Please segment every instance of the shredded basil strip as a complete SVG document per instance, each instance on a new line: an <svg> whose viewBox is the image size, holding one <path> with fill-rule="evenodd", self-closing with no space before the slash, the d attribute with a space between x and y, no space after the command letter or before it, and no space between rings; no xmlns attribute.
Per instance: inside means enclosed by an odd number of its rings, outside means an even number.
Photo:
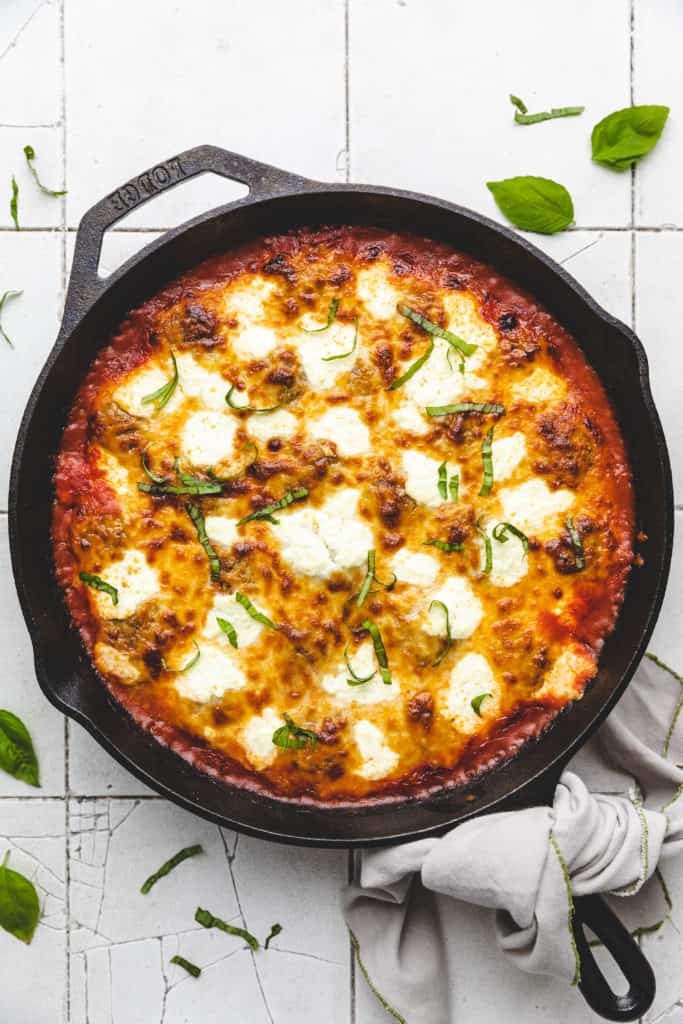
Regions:
<svg viewBox="0 0 683 1024"><path fill-rule="evenodd" d="M514 119L517 124L524 125L530 125L553 119L580 115L585 111L585 106L569 106L558 108L552 108L548 111L544 111L533 114L529 114L524 104L524 110L521 109L515 101L517 97L513 98L511 95L511 100L518 109L514 115Z"/></svg>
<svg viewBox="0 0 683 1024"><path fill-rule="evenodd" d="M211 579L217 579L220 574L220 562L216 553L211 544L206 531L204 517L198 506L192 504L188 504L185 509L195 525L199 542L204 549L209 560Z"/></svg>
<svg viewBox="0 0 683 1024"><path fill-rule="evenodd" d="M79 575L80 580L89 587L96 590L101 591L107 594L111 597L114 606L118 605L118 589L108 583L99 576L91 573L81 572Z"/></svg>
<svg viewBox="0 0 683 1024"><path fill-rule="evenodd" d="M173 373L170 379L156 391L145 396L141 399L141 403L146 404L153 403L157 411L161 411L169 401L176 389L178 383L179 377L176 359L174 352L170 349L170 353L173 366Z"/></svg>
<svg viewBox="0 0 683 1024"><path fill-rule="evenodd" d="M482 717L480 709L483 702L486 698L492 697L492 693L482 693L473 698L471 702L471 706L474 712L480 717Z"/></svg>
<svg viewBox="0 0 683 1024"><path fill-rule="evenodd" d="M175 669L170 668L163 657L161 659L161 664L164 671L179 674L186 672L194 666L198 662L201 655L201 651L196 641L192 640L192 642L195 648L195 653L187 664L181 668Z"/></svg>
<svg viewBox="0 0 683 1024"><path fill-rule="evenodd" d="M326 331L332 324L334 322L339 305L339 298L334 298L331 302L328 312L326 324L322 327L313 329L302 328L300 329L306 333L320 333Z"/></svg>
<svg viewBox="0 0 683 1024"><path fill-rule="evenodd" d="M141 887L140 892L146 895L159 880L167 875L177 866L187 859L203 853L203 848L199 843L181 850L161 866L158 870L148 877Z"/></svg>
<svg viewBox="0 0 683 1024"><path fill-rule="evenodd" d="M195 921L207 929L211 928L215 928L229 934L243 938L255 952L260 948L260 943L256 937L244 929L229 924L223 920L216 917L207 910L198 907L195 916Z"/></svg>
<svg viewBox="0 0 683 1024"><path fill-rule="evenodd" d="M487 496L491 491L494 481L494 472L492 452L493 427L490 427L485 436L481 448L483 467L483 481L479 496Z"/></svg>
<svg viewBox="0 0 683 1024"><path fill-rule="evenodd" d="M437 539L430 538L422 542L424 546L433 546L447 553L463 551L463 543L450 543Z"/></svg>
<svg viewBox="0 0 683 1024"><path fill-rule="evenodd" d="M271 941L273 939L283 931L282 927L279 923L275 923L271 926L271 930L264 943L264 949L268 949Z"/></svg>
<svg viewBox="0 0 683 1024"><path fill-rule="evenodd" d="M404 305L397 306L399 313L410 320L429 334L444 340L457 350L464 356L470 356L477 350L478 346L467 342L458 336L434 323L419 313Z"/></svg>
<svg viewBox="0 0 683 1024"><path fill-rule="evenodd" d="M437 487L439 494L444 501L447 500L448 493L447 474L447 468L445 460L438 468L438 478Z"/></svg>
<svg viewBox="0 0 683 1024"><path fill-rule="evenodd" d="M352 345L350 349L346 352L323 357L322 356L322 361L333 361L349 357L354 353L357 345L359 324L358 317L354 318L355 331Z"/></svg>
<svg viewBox="0 0 683 1024"><path fill-rule="evenodd" d="M476 522L476 528L483 540L485 551L485 564L482 570L483 574L489 574L492 569L492 546L491 539L486 530L480 526L481 518Z"/></svg>
<svg viewBox="0 0 683 1024"><path fill-rule="evenodd" d="M392 683L392 679L387 655L379 629L374 623L367 619L363 619L361 626L369 632L372 640L376 658L379 666L381 676L384 683L388 685Z"/></svg>
<svg viewBox="0 0 683 1024"><path fill-rule="evenodd" d="M450 499L453 503L458 501L459 493L460 475L454 472L449 481L449 489Z"/></svg>
<svg viewBox="0 0 683 1024"><path fill-rule="evenodd" d="M143 470L149 479L156 485L164 485L168 484L168 479L156 474L151 470L147 461L147 453L143 450L141 457L141 462Z"/></svg>
<svg viewBox="0 0 683 1024"><path fill-rule="evenodd" d="M511 103L517 108L520 113L525 114L527 113L528 109L526 105L522 99L518 97L513 94L510 94L509 97Z"/></svg>
<svg viewBox="0 0 683 1024"><path fill-rule="evenodd" d="M3 309L6 302L11 299L23 295L23 290L6 290L0 299L0 317L1 319ZM0 335L12 349L14 345L4 329L0 319Z"/></svg>
<svg viewBox="0 0 683 1024"><path fill-rule="evenodd" d="M207 481L201 478L185 472L181 470L178 457L174 458L174 471L183 486L189 489L188 493L205 494L213 494L220 493L221 489L221 484L216 480Z"/></svg>
<svg viewBox="0 0 683 1024"><path fill-rule="evenodd" d="M492 533L493 538L500 543L505 543L508 539L508 533L512 534L520 540L526 553L528 552L529 546L528 537L514 525L508 522L499 522L494 527Z"/></svg>
<svg viewBox="0 0 683 1024"><path fill-rule="evenodd" d="M355 686L368 682L377 674L375 669L371 674L364 677L359 676L354 670L350 662L348 654L348 644L344 650L344 659L349 673L351 677L346 680L348 685Z"/></svg>
<svg viewBox="0 0 683 1024"><path fill-rule="evenodd" d="M234 626L228 621L220 617L216 616L216 621L220 629L227 637L231 645L236 649L238 648L238 635Z"/></svg>
<svg viewBox="0 0 683 1024"><path fill-rule="evenodd" d="M367 572L360 592L356 603L358 607L362 606L369 592L372 583L375 577L375 572L376 550L370 549L367 555Z"/></svg>
<svg viewBox="0 0 683 1024"><path fill-rule="evenodd" d="M284 713L285 724L274 731L272 738L272 743L277 746L288 749L301 749L310 743L312 749L317 744L318 738L316 733L299 726L294 721L287 713Z"/></svg>
<svg viewBox="0 0 683 1024"><path fill-rule="evenodd" d="M232 395L236 388L232 384L225 397L225 401L228 406L235 411L242 412L252 415L262 415L274 412L284 407L289 401L289 389L285 389L285 398L280 402L272 406L259 408L248 405L238 405L232 401Z"/></svg>
<svg viewBox="0 0 683 1024"><path fill-rule="evenodd" d="M426 407L427 415L431 417L437 417L461 413L477 413L499 415L505 414L505 407L497 403L483 403L463 402L442 406L430 406Z"/></svg>
<svg viewBox="0 0 683 1024"><path fill-rule="evenodd" d="M575 569L577 572L583 570L585 566L585 554L581 538L575 526L572 515L566 516L566 526L569 533L574 551L575 559Z"/></svg>
<svg viewBox="0 0 683 1024"><path fill-rule="evenodd" d="M308 488L303 487L287 492L283 497L276 502L255 511L239 520L236 525L239 526L251 521L258 520L265 520L276 525L279 521L273 516L273 512L280 510L285 508L294 502L306 498L309 493Z"/></svg>
<svg viewBox="0 0 683 1024"><path fill-rule="evenodd" d="M430 339L428 347L424 354L412 363L404 374L392 383L387 390L396 390L409 380L426 362L431 355L434 349L434 341Z"/></svg>
<svg viewBox="0 0 683 1024"><path fill-rule="evenodd" d="M202 972L200 968L183 957L179 955L176 955L171 958L170 962L181 967L194 978L198 978Z"/></svg>
<svg viewBox="0 0 683 1024"><path fill-rule="evenodd" d="M246 595L236 591L235 600L245 609L252 619L262 624L275 630L280 628L275 624L264 614L257 609Z"/></svg>
<svg viewBox="0 0 683 1024"><path fill-rule="evenodd" d="M13 175L11 181L12 193L10 203L10 209L11 217L14 223L16 230L20 230L20 226L18 218L18 204L19 188L14 176Z"/></svg>
<svg viewBox="0 0 683 1024"><path fill-rule="evenodd" d="M446 642L444 648L437 658L432 664L432 667L438 667L449 652L452 646L452 638L448 608L441 600L432 600L429 606L429 612L435 606L441 609L445 615L446 631Z"/></svg>
<svg viewBox="0 0 683 1024"><path fill-rule="evenodd" d="M160 483L150 483L140 482L136 485L140 491L154 496L171 495L193 495L197 496L222 494L222 485L217 481L206 481L199 478L193 478L193 483L174 485L166 482Z"/></svg>
<svg viewBox="0 0 683 1024"><path fill-rule="evenodd" d="M24 153L29 168L37 185L42 192L53 197L60 197L67 194L66 190L53 190L45 186L41 181L33 162L35 159L35 149L30 145L24 146Z"/></svg>
<svg viewBox="0 0 683 1024"><path fill-rule="evenodd" d="M459 355L459 360L458 369L460 373L464 375L465 371L465 363L464 358L460 352ZM450 369L452 373L454 369L452 363L452 348L447 349L446 358Z"/></svg>

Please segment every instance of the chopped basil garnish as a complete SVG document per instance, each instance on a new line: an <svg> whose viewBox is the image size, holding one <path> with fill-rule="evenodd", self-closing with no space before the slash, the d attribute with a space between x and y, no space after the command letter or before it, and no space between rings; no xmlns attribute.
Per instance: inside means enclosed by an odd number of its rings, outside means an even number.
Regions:
<svg viewBox="0 0 683 1024"><path fill-rule="evenodd" d="M202 973L200 968L183 957L179 955L176 955L171 958L170 962L181 967L194 978L198 978Z"/></svg>
<svg viewBox="0 0 683 1024"><path fill-rule="evenodd" d="M392 383L387 390L396 390L408 381L424 365L431 355L434 349L434 341L430 338L429 344L427 350L416 360L409 366L405 373Z"/></svg>
<svg viewBox="0 0 683 1024"><path fill-rule="evenodd" d="M16 230L20 230L20 226L18 218L18 200L19 190L18 185L14 176L13 175L11 181L12 193L10 203L10 209L11 217L14 223Z"/></svg>
<svg viewBox="0 0 683 1024"><path fill-rule="evenodd" d="M271 930L264 943L264 949L268 949L271 941L273 939L283 931L282 926L278 923L276 923L271 926Z"/></svg>
<svg viewBox="0 0 683 1024"><path fill-rule="evenodd" d="M257 609L246 595L236 591L235 600L245 609L252 619L266 626L275 630L280 628L275 624L264 614Z"/></svg>
<svg viewBox="0 0 683 1024"><path fill-rule="evenodd" d="M186 672L194 666L199 660L201 653L200 649L196 641L192 640L192 642L195 648L195 653L187 664L181 668L175 669L170 668L163 657L161 659L161 664L164 671L178 674Z"/></svg>
<svg viewBox="0 0 683 1024"><path fill-rule="evenodd" d="M220 629L227 637L231 645L236 649L238 648L238 635L234 626L228 621L220 617L216 616L216 621Z"/></svg>
<svg viewBox="0 0 683 1024"><path fill-rule="evenodd" d="M506 218L517 227L523 230L545 234L554 234L568 227L574 221L574 209L571 196L564 186L550 179L534 176L518 176L498 181L490 181L486 183L497 205Z"/></svg>
<svg viewBox="0 0 683 1024"><path fill-rule="evenodd" d="M575 559L575 571L579 572L583 570L585 566L585 555L583 546L580 535L575 526L572 515L566 516L566 526L569 533L574 551Z"/></svg>
<svg viewBox="0 0 683 1024"><path fill-rule="evenodd" d="M458 502L460 478L458 473L454 473L449 480L449 491L451 502Z"/></svg>
<svg viewBox="0 0 683 1024"><path fill-rule="evenodd" d="M419 313L404 305L397 306L399 313L410 320L429 334L444 340L464 356L472 355L478 347L476 344L471 344L449 331L441 327Z"/></svg>
<svg viewBox="0 0 683 1024"><path fill-rule="evenodd" d="M437 417L461 413L475 413L501 415L505 414L505 407L497 403L484 403L462 402L443 406L432 406L426 407L426 412L429 417Z"/></svg>
<svg viewBox="0 0 683 1024"><path fill-rule="evenodd" d="M149 479L156 485L166 485L168 482L167 478L155 474L150 468L147 461L147 455L145 451L143 451L141 457L141 462L143 470Z"/></svg>
<svg viewBox="0 0 683 1024"><path fill-rule="evenodd" d="M23 290L6 290L0 299L0 318L1 318L5 303L10 300L23 294ZM10 338L7 334L3 327L0 319L0 335L12 349L14 345Z"/></svg>
<svg viewBox="0 0 683 1024"><path fill-rule="evenodd" d="M347 678L348 685L354 686L369 682L376 674L376 670L364 677L359 676L354 670L350 662L348 654L348 644L344 651L344 659L351 678Z"/></svg>
<svg viewBox="0 0 683 1024"><path fill-rule="evenodd" d="M452 638L448 608L441 600L433 600L429 606L429 612L435 606L439 608L443 611L445 617L446 631L446 642L444 648L437 658L432 664L432 667L437 667L444 659L451 649L452 643Z"/></svg>
<svg viewBox="0 0 683 1024"><path fill-rule="evenodd" d="M232 385L225 396L225 400L228 406L235 411L242 412L252 415L262 415L274 412L286 406L289 402L289 390L285 388L285 398L280 402L272 406L259 408L248 405L239 405L232 400L232 396L236 386Z"/></svg>
<svg viewBox="0 0 683 1024"><path fill-rule="evenodd" d="M482 717L481 712L481 706L484 700L487 698L493 697L491 693L482 693L473 698L471 702L471 706L473 710L477 716Z"/></svg>
<svg viewBox="0 0 683 1024"><path fill-rule="evenodd" d="M459 486L459 475L455 473L448 479L447 463L444 461L438 468L437 489L440 496L444 501L447 501L450 493L450 500L455 502L458 500Z"/></svg>
<svg viewBox="0 0 683 1024"><path fill-rule="evenodd" d="M545 111L534 114L529 114L526 106L520 98L510 94L510 101L517 109L514 116L515 122L522 125L529 125L552 119L580 115L585 111L585 106L568 106L560 108L553 108L549 111Z"/></svg>
<svg viewBox="0 0 683 1024"><path fill-rule="evenodd" d="M156 391L145 396L141 400L142 404L154 403L157 412L164 408L171 398L176 389L178 383L179 377L176 358L172 349L170 353L173 366L173 373L170 379Z"/></svg>
<svg viewBox="0 0 683 1024"><path fill-rule="evenodd" d="M447 553L463 551L463 543L449 543L439 539L430 538L421 543L426 546L433 546Z"/></svg>
<svg viewBox="0 0 683 1024"><path fill-rule="evenodd" d="M199 843L181 850L161 866L158 870L148 877L141 887L140 892L146 895L159 880L169 874L171 871L185 860L205 852Z"/></svg>
<svg viewBox="0 0 683 1024"><path fill-rule="evenodd" d="M485 552L485 564L482 570L483 574L489 574L492 569L492 545L491 540L486 530L481 525L481 516L476 524L476 528L483 540Z"/></svg>
<svg viewBox="0 0 683 1024"><path fill-rule="evenodd" d="M494 527L492 531L492 535L495 540L500 543L505 543L508 539L508 532L517 537L522 543L525 553L527 553L529 548L529 544L527 536L515 526L508 522L499 522Z"/></svg>
<svg viewBox="0 0 683 1024"><path fill-rule="evenodd" d="M204 517L199 507L192 504L188 504L185 509L195 525L199 542L204 549L209 560L211 579L217 579L220 574L220 562L216 553L211 544L206 531Z"/></svg>
<svg viewBox="0 0 683 1024"><path fill-rule="evenodd" d="M527 113L528 109L523 100L511 93L509 96L510 101L517 109L520 113L525 114Z"/></svg>
<svg viewBox="0 0 683 1024"><path fill-rule="evenodd" d="M110 596L114 606L118 605L118 590L104 580L99 576L91 573L81 572L78 576L82 582L93 589L104 592Z"/></svg>
<svg viewBox="0 0 683 1024"><path fill-rule="evenodd" d="M333 323L336 317L337 310L339 306L339 299L336 298L331 301L328 311L326 324L322 327L313 329L302 328L300 329L306 333L320 333L326 331Z"/></svg>
<svg viewBox="0 0 683 1024"><path fill-rule="evenodd" d="M13 777L35 787L40 788L38 763L31 736L28 730L21 719L6 709L0 709L0 768Z"/></svg>
<svg viewBox="0 0 683 1024"><path fill-rule="evenodd" d="M491 491L494 481L494 473L492 451L493 427L490 427L486 434L482 443L481 449L483 466L483 481L479 496L487 496Z"/></svg>
<svg viewBox="0 0 683 1024"><path fill-rule="evenodd" d="M591 134L592 156L593 160L616 170L624 170L633 165L650 152L659 140L669 114L669 107L661 105L638 105L615 111L596 124Z"/></svg>
<svg viewBox="0 0 683 1024"><path fill-rule="evenodd" d="M41 181L33 162L35 159L35 151L31 145L24 146L24 152L28 166L39 189L46 194L55 197L60 197L67 194L66 190L53 190L45 186Z"/></svg>
<svg viewBox="0 0 683 1024"><path fill-rule="evenodd" d="M388 685L392 683L392 679L387 655L379 629L374 623L367 619L364 619L361 626L369 632L372 640L376 658L379 666L381 676L384 683Z"/></svg>
<svg viewBox="0 0 683 1024"><path fill-rule="evenodd" d="M195 921L207 929L211 928L215 928L229 934L243 938L255 952L260 948L260 943L256 937L244 929L229 924L223 920L216 917L207 910L198 908L195 914Z"/></svg>
<svg viewBox="0 0 683 1024"><path fill-rule="evenodd" d="M22 874L7 867L10 854L8 849L0 866L0 927L28 945L32 940L40 915L40 906L37 892L32 882Z"/></svg>
<svg viewBox="0 0 683 1024"><path fill-rule="evenodd" d="M303 487L287 492L283 497L276 502L255 511L239 520L236 525L239 526L251 521L258 520L265 520L273 524L278 524L279 521L273 515L274 512L285 508L294 502L306 498L309 493L308 488Z"/></svg>
<svg viewBox="0 0 683 1024"><path fill-rule="evenodd" d="M291 749L301 749L309 744L313 747L317 744L318 738L317 733L298 726L288 714L284 713L285 724L277 729L273 732L272 740L273 744L282 748Z"/></svg>
<svg viewBox="0 0 683 1024"><path fill-rule="evenodd" d="M346 352L341 353L328 356L322 357L322 361L332 361L346 358L352 355L355 351L357 345L359 324L358 317L354 318L355 332L351 348Z"/></svg>
<svg viewBox="0 0 683 1024"><path fill-rule="evenodd" d="M376 551L373 549L368 551L367 558L367 572L360 592L356 602L358 607L362 606L367 596L375 576L375 569Z"/></svg>

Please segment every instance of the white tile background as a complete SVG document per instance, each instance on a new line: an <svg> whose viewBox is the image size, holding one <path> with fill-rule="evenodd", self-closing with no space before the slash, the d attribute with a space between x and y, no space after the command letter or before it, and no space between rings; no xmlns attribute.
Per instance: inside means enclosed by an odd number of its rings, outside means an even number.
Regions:
<svg viewBox="0 0 683 1024"><path fill-rule="evenodd" d="M497 0L467 4L442 0L233 0L227 5L208 0L5 0L0 9L0 164L8 198L0 209L0 290L23 287L24 297L6 308L3 321L17 349L0 348L0 508L5 509L8 462L24 401L56 334L76 225L87 206L143 168L196 143L213 142L313 177L387 183L435 193L497 217L485 181L518 173L546 174L567 184L575 200L577 228L540 243L615 314L636 327L650 355L653 386L673 454L678 526L683 526L683 415L680 271L683 261L683 80L680 69L683 10L678 0L577 0L570 6L530 0L521 6ZM201 1021L282 1024L313 1018L336 1024L381 1024L390 1020L354 970L338 904L338 892L352 867L348 855L272 846L219 830L156 798L105 755L82 730L53 711L36 688L30 650L12 585L2 513L0 592L0 701L29 722L41 757L43 787L39 794L0 774L0 852L9 845L15 866L35 878L43 896L44 916L30 949L0 933L1 1019L11 1024L197 1024ZM488 913L460 907L453 918L461 968L456 1005L456 1021L595 1021L576 993L548 980L519 974L495 950ZM661 143L633 174L615 174L590 163L588 138L592 123L629 101L671 104L672 113ZM158 232L237 194L235 185L205 176L138 210L106 238L101 269L109 271ZM648 1019L683 1020L683 909L683 863L665 871L674 897L673 922L643 941L660 980L657 1000ZM683 667L683 546L677 542L673 578L652 647L669 661ZM268 952L253 956L237 941L194 925L197 901L264 936L275 920L285 928ZM514 126L507 96L513 90L535 106L585 103L585 116L526 129ZM173 851L200 840L207 852L144 900L136 894L141 880ZM21 149L33 144L45 182L70 189L66 201L45 197L32 188ZM628 910L633 926L659 917L659 898L653 892ZM8 183L13 172L20 186L21 234L11 229ZM205 968L199 983L168 963L177 950Z"/></svg>

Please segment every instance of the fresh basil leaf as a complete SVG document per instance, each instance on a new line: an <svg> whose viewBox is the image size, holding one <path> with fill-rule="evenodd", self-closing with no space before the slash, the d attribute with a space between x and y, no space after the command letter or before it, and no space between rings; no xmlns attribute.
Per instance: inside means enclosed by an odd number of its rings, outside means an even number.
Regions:
<svg viewBox="0 0 683 1024"><path fill-rule="evenodd" d="M361 626L369 632L372 642L377 662L379 666L380 674L384 684L389 685L393 682L387 654L378 626L370 620L364 619Z"/></svg>
<svg viewBox="0 0 683 1024"><path fill-rule="evenodd" d="M439 539L430 538L421 543L425 546L433 546L445 552L445 553L458 552L463 550L463 543L449 543Z"/></svg>
<svg viewBox="0 0 683 1024"><path fill-rule="evenodd" d="M31 145L24 146L24 153L29 168L39 189L46 194L55 197L60 197L67 194L66 190L55 191L45 186L41 181L34 165L35 155L35 151Z"/></svg>
<svg viewBox="0 0 683 1024"><path fill-rule="evenodd" d="M20 230L20 226L18 218L18 206L19 188L14 176L12 176L11 183L12 193L10 203L10 209L11 217L14 223L16 230Z"/></svg>
<svg viewBox="0 0 683 1024"><path fill-rule="evenodd" d="M95 574L80 572L79 579L87 586L93 589L106 593L111 599L114 606L118 605L118 590L99 576Z"/></svg>
<svg viewBox="0 0 683 1024"><path fill-rule="evenodd" d="M211 579L218 579L220 575L220 561L214 549L211 544L206 530L204 517L199 507L192 504L188 504L185 509L193 522L197 533L198 541L204 549L209 561Z"/></svg>
<svg viewBox="0 0 683 1024"><path fill-rule="evenodd" d="M263 613L258 610L246 595L239 592L235 592L235 600L242 606L252 619L272 629L277 630L280 628L274 623Z"/></svg>
<svg viewBox="0 0 683 1024"><path fill-rule="evenodd" d="M146 879L139 891L143 894L148 894L151 889L159 880L167 875L176 867L185 860L205 852L199 843L181 850L162 865L159 869Z"/></svg>
<svg viewBox="0 0 683 1024"><path fill-rule="evenodd" d="M164 671L171 673L180 674L184 673L191 669L200 660L201 652L199 647L195 640L191 640L195 648L195 653L183 667L175 669L169 667L164 657L161 658L161 665Z"/></svg>
<svg viewBox="0 0 683 1024"><path fill-rule="evenodd" d="M31 943L40 915L40 907L37 892L32 882L20 873L8 868L9 851L8 850L0 867L0 927L27 944Z"/></svg>
<svg viewBox="0 0 683 1024"><path fill-rule="evenodd" d="M310 743L312 748L316 746L318 739L318 735L314 732L306 729L297 725L289 715L285 712L284 716L285 724L274 731L272 738L273 745L288 749L301 749Z"/></svg>
<svg viewBox="0 0 683 1024"><path fill-rule="evenodd" d="M624 170L633 165L650 152L659 140L669 114L669 107L660 105L642 105L625 108L612 113L595 125L591 134L592 159L601 164L617 170Z"/></svg>
<svg viewBox="0 0 683 1024"><path fill-rule="evenodd" d="M4 306L7 301L24 294L22 290L6 290L0 299L0 317L1 317ZM12 349L14 345L10 338L5 331L0 320L0 335Z"/></svg>
<svg viewBox="0 0 683 1024"><path fill-rule="evenodd" d="M0 768L17 779L35 787L40 787L38 763L30 734L22 720L8 710L0 709Z"/></svg>
<svg viewBox="0 0 683 1024"><path fill-rule="evenodd" d="M236 525L239 526L251 521L264 520L276 525L280 522L274 517L273 512L284 509L294 502L305 499L309 493L308 489L304 487L300 487L288 492L279 500L265 507L261 508L238 520Z"/></svg>
<svg viewBox="0 0 683 1024"><path fill-rule="evenodd" d="M499 181L487 181L487 186L491 192L500 210L509 221L522 230L545 234L554 234L567 228L574 221L574 208L570 194L564 186L550 179L534 176L519 176Z"/></svg>
<svg viewBox="0 0 683 1024"><path fill-rule="evenodd" d="M227 620L216 615L216 621L221 631L225 634L233 648L238 649L238 635L234 626Z"/></svg>
<svg viewBox="0 0 683 1024"><path fill-rule="evenodd" d="M493 697L491 693L483 693L478 695L471 700L471 706L473 710L478 717L482 717L481 712L481 706L484 700L487 698Z"/></svg>
<svg viewBox="0 0 683 1024"><path fill-rule="evenodd" d="M169 401L174 393L178 384L179 376L176 358L172 349L170 352L173 369L172 375L166 383L152 393L146 395L142 397L141 402L143 404L153 403L157 411L161 411Z"/></svg>

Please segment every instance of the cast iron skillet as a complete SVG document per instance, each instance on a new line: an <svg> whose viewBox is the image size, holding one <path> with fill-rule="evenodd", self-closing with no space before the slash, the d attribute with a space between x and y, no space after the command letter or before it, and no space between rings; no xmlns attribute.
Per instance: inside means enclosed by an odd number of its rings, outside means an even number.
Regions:
<svg viewBox="0 0 683 1024"><path fill-rule="evenodd" d="M83 725L125 768L164 796L214 822L267 839L326 847L372 846L439 834L472 815L551 799L560 770L612 708L641 659L661 605L670 563L673 534L672 482L666 445L649 387L646 355L632 331L605 313L563 269L525 240L482 216L439 199L382 187L318 183L211 146L200 146L156 165L99 202L83 216L76 237L74 258L60 333L28 401L15 448L9 496L10 542L16 586L33 644L38 682L51 703ZM579 342L604 383L621 426L634 472L638 528L646 533L645 564L630 583L616 629L604 647L597 678L582 700L558 720L550 731L502 769L486 776L469 790L382 808L361 808L353 812L305 808L215 783L135 726L97 678L69 618L53 573L50 537L53 461L72 400L86 368L122 317L170 279L216 252L260 235L320 223L357 223L413 232L444 241L483 260L538 297ZM576 899L575 930L583 962L582 992L594 1010L616 1020L633 1020L646 1011L654 995L654 975L635 942L599 898ZM248 185L248 196L203 215L155 240L104 281L96 274L103 234L126 213L168 188L202 172L213 172ZM626 996L615 996L597 967L584 936L582 922L587 922L604 941L631 985Z"/></svg>

